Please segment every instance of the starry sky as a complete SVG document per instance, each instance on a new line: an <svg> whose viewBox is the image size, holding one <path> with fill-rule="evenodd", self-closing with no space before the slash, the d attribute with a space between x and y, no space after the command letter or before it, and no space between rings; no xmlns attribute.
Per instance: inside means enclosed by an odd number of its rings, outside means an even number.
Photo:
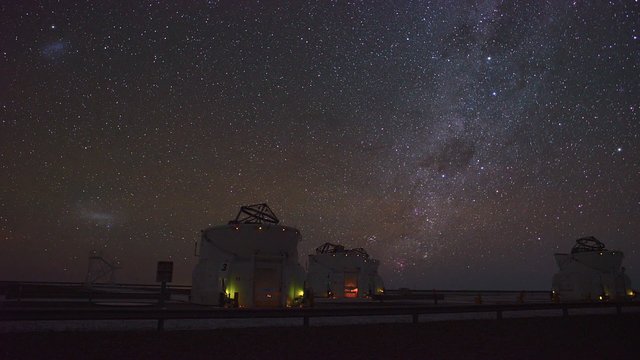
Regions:
<svg viewBox="0 0 640 360"><path fill-rule="evenodd" d="M117 281L153 283L157 260L173 259L176 283L189 284L199 230L234 219L240 205L267 202L285 225L298 227L302 231L301 261L324 241L364 248L381 262L381 272L388 288L497 289L548 289L556 268L552 253L569 251L577 237L592 235L625 254L627 274L640 285L640 66L640 4L636 1L165 1L6 1L0 7L0 280L83 281L89 252L95 250L120 264Z"/></svg>

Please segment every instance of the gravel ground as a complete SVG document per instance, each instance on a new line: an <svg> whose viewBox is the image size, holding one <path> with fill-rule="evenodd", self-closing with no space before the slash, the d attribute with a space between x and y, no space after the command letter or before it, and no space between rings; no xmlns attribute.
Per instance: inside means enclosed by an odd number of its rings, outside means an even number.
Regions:
<svg viewBox="0 0 640 360"><path fill-rule="evenodd" d="M292 359L556 359L640 359L640 314L626 314L621 316L607 315L573 316L568 318L554 317L520 318L498 320L466 320L395 324L345 325L341 326L237 328L194 331L109 331L10 333L0 334L0 359Z"/></svg>

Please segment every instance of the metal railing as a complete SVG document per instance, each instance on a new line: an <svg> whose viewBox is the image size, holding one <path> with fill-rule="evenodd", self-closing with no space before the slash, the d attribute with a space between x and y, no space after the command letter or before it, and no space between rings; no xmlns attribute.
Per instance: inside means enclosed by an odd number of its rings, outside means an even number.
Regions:
<svg viewBox="0 0 640 360"><path fill-rule="evenodd" d="M301 318L303 326L308 326L311 318L379 316L397 315L409 317L415 324L421 315L434 314L495 313L495 319L502 319L504 312L517 312L541 310L556 311L567 318L570 310L583 309L615 309L617 314L623 313L623 308L640 307L640 301L615 302L552 303L549 291L461 290L419 290L407 289L387 290L383 294L363 303L350 301L317 303L314 308L289 308L267 309L251 308L231 309L172 302L162 306L154 303L160 298L160 284L97 284L90 288L85 287L83 283L54 283L3 281L0 285L0 291L9 301L0 302L0 321L52 321L75 320L157 320L159 330L163 329L165 320L198 319L249 319L272 318ZM98 299L144 299L151 300L146 307L121 305L114 307L100 307L92 302ZM168 292L168 298L189 295L190 285L171 285ZM43 299L47 301L37 301L27 306L21 300ZM68 299L73 301L58 303L53 299Z"/></svg>
<svg viewBox="0 0 640 360"><path fill-rule="evenodd" d="M56 308L0 308L0 321L50 321L73 320L158 320L158 330L163 330L165 320L204 319L250 319L273 318L301 318L303 326L308 326L311 318L342 317L382 316L394 315L399 316L406 316L411 319L413 323L419 322L420 315L433 314L496 313L496 320L502 319L505 312L516 312L542 310L554 310L568 318L570 310L583 309L615 309L617 314L622 314L624 308L636 308L640 306L640 302L622 302L620 303L564 303L560 304L548 303L469 305L446 305L436 306L428 305L406 306L376 306L360 307L356 306L327 308L290 308L268 309L228 309L213 307L172 308L168 307L135 308L131 307L109 308L70 308L66 309Z"/></svg>
<svg viewBox="0 0 640 360"><path fill-rule="evenodd" d="M476 304L513 303L521 304L524 303L547 303L551 302L551 292L547 290L523 290L519 291L507 290L440 290L436 289L428 290L400 289L395 289L391 290L387 290L382 294L374 296L374 299L382 302L387 301L408 300L415 301L432 302L435 304Z"/></svg>
<svg viewBox="0 0 640 360"><path fill-rule="evenodd" d="M19 301L33 299L52 299L61 298L78 300L83 299L89 302L99 299L158 299L160 291L160 284L126 284L98 283L88 286L84 283L66 282L33 282L11 281L0 281L0 295L3 295L7 299ZM187 285L168 285L167 290L168 296L175 295L189 296L191 287Z"/></svg>

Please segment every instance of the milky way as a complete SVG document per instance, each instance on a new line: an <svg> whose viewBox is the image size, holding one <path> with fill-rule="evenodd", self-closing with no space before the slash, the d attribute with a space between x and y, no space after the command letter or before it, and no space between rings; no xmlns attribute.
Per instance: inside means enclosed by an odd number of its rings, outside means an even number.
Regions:
<svg viewBox="0 0 640 360"><path fill-rule="evenodd" d="M555 269L552 253L568 251L577 237L592 235L626 254L625 265L633 281L639 282L640 178L640 5L633 1L428 2L242 2L100 2L29 5L17 1L0 6L0 150L0 195L0 279L82 281L90 250L98 250L121 264L120 281L152 282L156 260L174 259L177 282L188 283L195 260L193 247L201 229L233 219L240 205L267 202L286 225L299 227L303 236L299 253L308 254L325 241L363 248L382 262L382 274L389 287L547 289Z"/></svg>

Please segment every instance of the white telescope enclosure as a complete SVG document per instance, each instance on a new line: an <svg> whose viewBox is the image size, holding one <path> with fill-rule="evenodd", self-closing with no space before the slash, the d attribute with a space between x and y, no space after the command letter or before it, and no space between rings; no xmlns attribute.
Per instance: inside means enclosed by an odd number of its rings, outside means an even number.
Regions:
<svg viewBox="0 0 640 360"><path fill-rule="evenodd" d="M315 297L338 298L366 298L384 292L384 283L378 273L379 261L371 258L363 248L347 249L341 245L326 243L316 249L316 254L309 255L309 259L307 279L307 288L311 289Z"/></svg>
<svg viewBox="0 0 640 360"><path fill-rule="evenodd" d="M558 253L554 255L559 271L553 276L552 285L552 293L556 301L570 302L575 301L606 301L610 300L617 301L630 299L636 296L631 287L631 281L625 273L625 268L621 266L624 256L621 251L606 249L604 244L594 237L584 237L577 240L570 253Z"/></svg>
<svg viewBox="0 0 640 360"><path fill-rule="evenodd" d="M225 225L214 226L203 230L199 245L199 260L192 274L191 302L201 304L240 307L278 307L291 306L300 301L304 293L304 271L298 261L297 245L301 239L300 231L295 228L279 225L279 221L266 203L247 206L242 206L236 218Z"/></svg>

